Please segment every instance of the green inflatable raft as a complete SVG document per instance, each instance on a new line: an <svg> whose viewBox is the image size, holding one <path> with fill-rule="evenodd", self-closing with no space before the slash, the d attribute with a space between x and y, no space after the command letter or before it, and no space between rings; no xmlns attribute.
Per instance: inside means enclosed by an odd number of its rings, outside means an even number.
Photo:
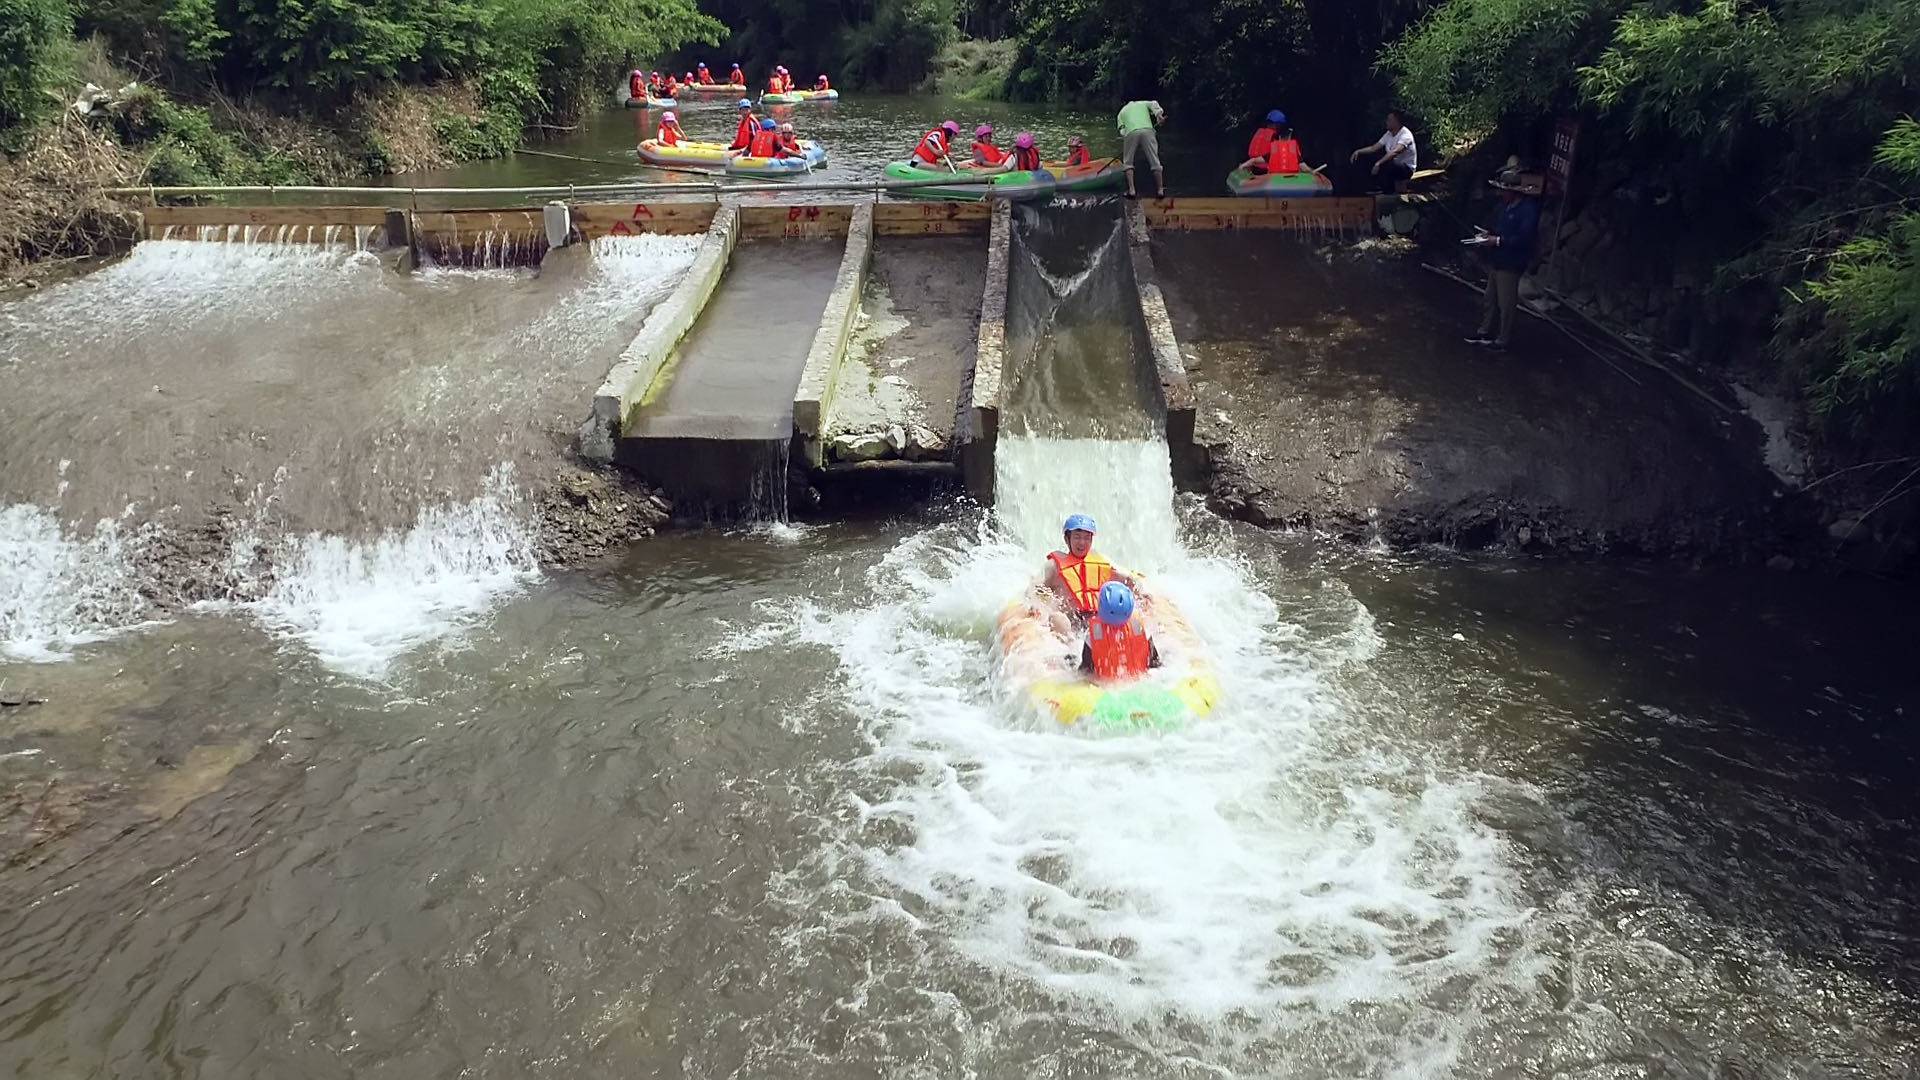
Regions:
<svg viewBox="0 0 1920 1080"><path fill-rule="evenodd" d="M987 198L1001 198L1018 201L1052 197L1060 188L1054 175L1046 170L1008 172L992 174L988 183L965 182L972 170L963 167L956 174L941 166L928 167L912 161L898 161L885 166L884 175L891 180L927 181L950 180L955 183L892 190L891 194L898 196L950 200L977 200Z"/></svg>
<svg viewBox="0 0 1920 1080"><path fill-rule="evenodd" d="M1250 169L1234 169L1227 177L1227 186L1235 195L1255 197L1294 198L1329 196L1333 194L1333 182L1322 174L1304 170L1295 174L1272 173L1253 173Z"/></svg>

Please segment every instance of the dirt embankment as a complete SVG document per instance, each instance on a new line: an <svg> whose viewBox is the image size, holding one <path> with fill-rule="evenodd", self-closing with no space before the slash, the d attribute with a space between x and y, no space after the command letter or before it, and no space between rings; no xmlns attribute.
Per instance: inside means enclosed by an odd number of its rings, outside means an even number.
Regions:
<svg viewBox="0 0 1920 1080"><path fill-rule="evenodd" d="M1523 319L1510 353L1465 344L1479 316L1478 296L1411 263L1253 234L1172 234L1155 239L1154 256L1199 401L1198 435L1213 463L1212 498L1218 510L1262 525L1308 527L1363 540L1560 551L1774 556L1782 551L1792 512L1763 461L1756 426L1713 409L1657 372L1611 368L1540 322Z"/></svg>

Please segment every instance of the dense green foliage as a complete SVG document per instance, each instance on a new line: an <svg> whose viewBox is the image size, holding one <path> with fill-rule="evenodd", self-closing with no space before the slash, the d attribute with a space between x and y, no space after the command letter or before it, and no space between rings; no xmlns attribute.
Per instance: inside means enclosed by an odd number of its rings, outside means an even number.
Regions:
<svg viewBox="0 0 1920 1080"><path fill-rule="evenodd" d="M64 0L0 0L0 133L16 127L48 111L54 100L45 92L56 84L60 56L71 36L71 15Z"/></svg>
<svg viewBox="0 0 1920 1080"><path fill-rule="evenodd" d="M719 50L679 56L683 69L704 60L719 74L738 61L754 76L761 77L776 63L790 67L801 82L811 81L812 75L826 71L841 85L900 90L915 86L928 76L941 49L956 37L963 7L954 0L704 0L702 8L735 30Z"/></svg>

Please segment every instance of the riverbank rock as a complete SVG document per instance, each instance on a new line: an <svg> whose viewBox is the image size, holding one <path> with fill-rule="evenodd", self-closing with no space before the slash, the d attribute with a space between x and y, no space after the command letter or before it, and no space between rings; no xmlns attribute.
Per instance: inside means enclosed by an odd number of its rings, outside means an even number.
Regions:
<svg viewBox="0 0 1920 1080"><path fill-rule="evenodd" d="M535 517L538 533L538 554L542 564L560 567L574 566L604 555L623 544L652 536L671 521L672 504L664 494L617 468L574 465L562 468L535 496Z"/></svg>

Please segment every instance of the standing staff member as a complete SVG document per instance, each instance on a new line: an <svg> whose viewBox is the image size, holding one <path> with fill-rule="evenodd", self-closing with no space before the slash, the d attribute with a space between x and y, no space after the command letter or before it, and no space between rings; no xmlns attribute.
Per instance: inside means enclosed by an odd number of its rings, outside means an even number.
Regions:
<svg viewBox="0 0 1920 1080"><path fill-rule="evenodd" d="M1159 197L1165 197L1164 175L1159 155L1155 125L1165 122L1166 112L1155 100L1134 100L1124 105L1118 113L1117 122L1123 141L1122 157L1127 184L1126 197L1137 197L1135 182L1135 159L1137 154L1144 151L1149 167L1154 175Z"/></svg>
<svg viewBox="0 0 1920 1080"><path fill-rule="evenodd" d="M1376 143L1355 150L1350 156L1350 162L1358 162L1363 155L1380 154L1380 158L1372 167L1372 190L1390 192L1397 190L1398 183L1410 179L1417 166L1417 150L1413 134L1405 125L1403 115L1397 110L1390 110L1386 117L1386 131Z"/></svg>
<svg viewBox="0 0 1920 1080"><path fill-rule="evenodd" d="M1488 249L1489 279L1483 294L1483 312L1480 328L1465 341L1503 351L1509 347L1516 318L1519 280L1531 263L1537 239L1540 209L1531 187L1525 183L1517 167L1510 165L1488 183L1498 191L1500 203L1492 233L1482 229L1464 243Z"/></svg>

